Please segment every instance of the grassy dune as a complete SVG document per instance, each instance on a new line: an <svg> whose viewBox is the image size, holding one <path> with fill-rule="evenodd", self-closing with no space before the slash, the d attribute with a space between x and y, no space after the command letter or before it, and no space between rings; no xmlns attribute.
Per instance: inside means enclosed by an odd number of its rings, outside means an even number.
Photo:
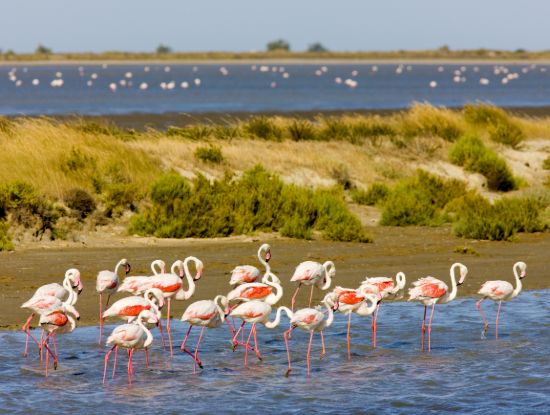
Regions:
<svg viewBox="0 0 550 415"><path fill-rule="evenodd" d="M500 109L484 105L469 105L461 112L417 104L406 112L385 116L363 116L319 117L314 120L255 116L248 120L222 124L208 124L138 132L82 120L63 122L42 118L0 119L0 224L0 234L6 235L6 223L10 225L9 234L17 240L30 227L37 238L47 230L50 237L64 237L85 227L89 229L108 223L126 223L133 214L132 232L176 237L225 235L270 230L301 238L321 237L338 240L370 240L369 235L357 229L356 217L347 210L346 204L366 222L366 210L358 205L374 205L381 215L383 224L395 225L456 223L456 234L492 239L509 239L518 231L543 231L548 221L549 186L548 155L550 147L550 120L513 117ZM207 212L199 210L203 196L224 199L239 192L248 197L246 187L242 190L241 177L250 177L259 195L252 198L240 218L233 218L234 227L219 226L230 211L217 211L216 233L194 227ZM527 219L505 230L482 223L470 230L463 218L476 217L476 210L497 224L517 214ZM262 193L273 201L273 220L262 221L258 226L246 227L241 223L255 221ZM171 182L160 187L167 194L151 199L151 193L165 175L184 178L185 185ZM497 216L489 201L503 199L501 208L508 210L507 216ZM350 229L327 229L328 222L345 222ZM466 195L475 192L460 204L453 200ZM272 179L261 178L257 165ZM174 194L182 186L190 187L188 191ZM534 202L506 202L518 198ZM271 188L279 188L277 198L271 193ZM157 223L158 227L145 226L147 221ZM179 197L179 206L168 206ZM232 201L239 210L239 198ZM42 218L28 221L29 215Z"/></svg>

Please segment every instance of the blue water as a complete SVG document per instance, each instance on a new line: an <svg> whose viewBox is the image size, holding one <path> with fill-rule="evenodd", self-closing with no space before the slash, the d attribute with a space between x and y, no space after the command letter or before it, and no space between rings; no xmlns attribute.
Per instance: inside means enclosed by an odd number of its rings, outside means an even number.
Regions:
<svg viewBox="0 0 550 415"><path fill-rule="evenodd" d="M311 378L306 377L305 355L309 334L297 331L291 341L294 371L289 378L285 378L286 358L282 332L286 324L274 330L260 329L258 335L264 359L261 363L251 356L248 369L243 368L243 350L232 352L229 346L229 333L226 327L207 331L201 347L201 356L205 369L193 376L191 358L178 352L172 360L161 350L157 330L149 369L145 369L143 353L136 354L135 372L132 385L128 385L125 372L126 356L120 353L118 376L102 387L101 381L105 349L96 345L98 327L78 328L75 332L59 339L61 354L58 371L45 378L34 350L31 358L22 358L24 336L20 333L0 332L0 412L14 414L39 410L41 414L76 412L81 414L142 412L169 413L253 413L359 413L466 413L471 414L504 413L547 414L550 407L550 290L524 292L517 298L503 305L499 339L495 341L492 329L485 340L481 338L481 320L475 308L475 298L460 298L447 305L436 306L432 337L432 352L419 351L419 338L423 306L406 302L382 304L378 327L378 349L370 348L370 319L354 316L352 328L352 360L347 362L345 342L346 316L337 314L334 325L326 330L327 356L322 362L318 358L320 347L318 335L314 341ZM181 342L186 326L174 320L176 342ZM490 320L494 320L496 304L486 300L485 308ZM191 340L193 345L199 332L196 328Z"/></svg>
<svg viewBox="0 0 550 415"><path fill-rule="evenodd" d="M429 102L435 105L456 106L479 100L490 102L502 106L550 106L550 67L542 65L507 65L508 74L494 74L495 65L415 65L405 66L401 74L396 73L397 64L377 65L378 69L375 73L371 64L326 65L326 71L319 76L314 73L323 65L269 65L269 72L260 71L261 64L256 65L256 71L248 64L239 65L169 65L171 72L165 72L166 65L112 65L105 68L100 65L87 65L80 68L75 65L17 66L14 81L8 79L13 67L0 66L0 114L107 114L185 112L233 112L339 110L398 108L408 107L414 101ZM62 73L63 86L55 89L49 85L58 71ZM334 82L337 77L358 81L355 88ZM453 82L454 72L462 67L461 76L466 82ZM160 83L175 81L175 89L162 90ZM515 72L520 76L502 85L502 78ZM119 85L114 93L108 88L111 82ZM121 79L132 82L131 86L120 86ZM139 86L143 81L148 84L148 90L140 90ZM489 80L489 85L480 85L481 77ZM181 82L189 82L188 90L180 87ZM41 82L38 86L31 85L34 78ZM226 67L227 75L220 73L221 66ZM193 84L196 78L201 80L200 87ZM436 89L429 86L431 81L437 82ZM132 72L132 78L125 78L126 72ZM97 79L91 80L92 74L97 74ZM149 72L144 71L145 66L151 67ZM354 70L359 71L356 76L351 75ZM16 87L18 79L23 83ZM92 80L92 87L86 84ZM286 71L288 78L282 77Z"/></svg>

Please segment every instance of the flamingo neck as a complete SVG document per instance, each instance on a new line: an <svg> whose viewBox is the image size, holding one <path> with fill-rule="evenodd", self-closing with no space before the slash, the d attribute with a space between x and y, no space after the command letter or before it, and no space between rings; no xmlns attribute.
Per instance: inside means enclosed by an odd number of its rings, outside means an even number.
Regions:
<svg viewBox="0 0 550 415"><path fill-rule="evenodd" d="M324 327L329 327L333 322L334 318L334 314L332 306L331 306L327 300L326 298L323 302L328 312L327 318L326 318Z"/></svg>
<svg viewBox="0 0 550 415"><path fill-rule="evenodd" d="M142 320L143 316L141 315L140 315L137 320L137 324L139 325L146 335L146 338L143 345L143 348L147 348L152 342L153 341L153 337L151 331L143 324Z"/></svg>
<svg viewBox="0 0 550 415"><path fill-rule="evenodd" d="M395 277L396 281L394 289L392 290L392 294L395 294L401 290L405 288L406 281L405 274L402 272L398 272Z"/></svg>
<svg viewBox="0 0 550 415"><path fill-rule="evenodd" d="M114 274L118 277L119 268L123 265L124 261L125 260L120 260L116 265L114 270Z"/></svg>
<svg viewBox="0 0 550 415"><path fill-rule="evenodd" d="M371 315L375 310L378 304L378 297L370 294L365 294L365 298L358 309L356 310L356 314L363 316ZM369 301L371 304L369 307L367 304Z"/></svg>
<svg viewBox="0 0 550 415"><path fill-rule="evenodd" d="M278 308L276 314L275 319L271 322L269 322L265 323L265 327L269 329L272 329L276 327L280 324L281 315L283 311L286 313L290 320L291 319L292 319L293 314L291 310L288 308L283 306Z"/></svg>
<svg viewBox="0 0 550 415"><path fill-rule="evenodd" d="M151 263L151 269L153 273L155 276L160 274L161 273L165 273L165 263L161 260L156 260ZM157 269L157 267L160 268L160 273Z"/></svg>
<svg viewBox="0 0 550 415"><path fill-rule="evenodd" d="M275 292L269 295L269 301L272 305L276 303L282 298L283 294L283 289L281 285L280 284L270 280L271 279L266 279L265 283L270 286L274 288Z"/></svg>
<svg viewBox="0 0 550 415"><path fill-rule="evenodd" d="M224 310L226 307L227 303L227 299L225 296L219 295L214 298L214 302L218 310L218 311L222 324L225 320L225 314Z"/></svg>
<svg viewBox="0 0 550 415"><path fill-rule="evenodd" d="M76 327L76 323L74 319L69 315L67 315L68 320L70 325L70 332L74 331L74 330Z"/></svg>
<svg viewBox="0 0 550 415"><path fill-rule="evenodd" d="M455 269L461 265L459 263L455 263L451 266L450 270L451 286L451 292L450 292L446 302L452 301L456 296L457 294L457 286L455 274Z"/></svg>
<svg viewBox="0 0 550 415"><path fill-rule="evenodd" d="M323 265L324 270L325 274L325 283L321 288L321 290L327 290L330 286L332 281L332 277L335 271L335 267L333 262L331 261L326 261Z"/></svg>
<svg viewBox="0 0 550 415"><path fill-rule="evenodd" d="M513 271L516 281L516 286L512 293L510 298L513 298L517 296L521 292L522 288L522 283L519 275L517 269L518 268L520 264L516 262L513 267Z"/></svg>
<svg viewBox="0 0 550 415"><path fill-rule="evenodd" d="M265 270L265 271L264 275L268 275L270 272L270 266L268 262L264 260L263 255L262 257L263 252L267 249L266 245L264 243L259 249L257 254L259 262L264 266Z"/></svg>
<svg viewBox="0 0 550 415"><path fill-rule="evenodd" d="M197 265L199 260L196 258L192 256L188 257L184 260L183 265L185 276L189 286L188 290L182 290L183 292L184 299L188 299L189 298L194 294L195 290L195 283L193 278L189 270L188 264L191 260L192 261Z"/></svg>
<svg viewBox="0 0 550 415"><path fill-rule="evenodd" d="M70 276L66 275L66 276L63 282L63 286L68 293L68 297L67 298L64 302L64 304L74 305L77 302L78 296L74 289L73 288L70 280Z"/></svg>

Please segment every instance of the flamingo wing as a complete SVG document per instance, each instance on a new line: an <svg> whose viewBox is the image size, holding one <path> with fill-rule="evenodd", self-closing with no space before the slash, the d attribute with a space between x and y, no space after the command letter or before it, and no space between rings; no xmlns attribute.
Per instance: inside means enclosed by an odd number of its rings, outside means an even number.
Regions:
<svg viewBox="0 0 550 415"><path fill-rule="evenodd" d="M509 295L513 292L513 286L509 282L505 281L497 280L492 281L488 281L483 284L478 292L478 294L495 299L503 298Z"/></svg>
<svg viewBox="0 0 550 415"><path fill-rule="evenodd" d="M410 300L421 300L436 299L441 297L445 295L448 290L448 286L442 281L432 277L425 277L413 282L413 288L409 289Z"/></svg>
<svg viewBox="0 0 550 415"><path fill-rule="evenodd" d="M316 281L321 279L324 273L323 265L317 262L311 261L306 261L301 263L297 266L293 275L291 278L291 282L295 282Z"/></svg>
<svg viewBox="0 0 550 415"><path fill-rule="evenodd" d="M193 324L197 324L201 321L206 321L211 319L214 315L218 313L217 307L213 301L209 300L201 300L193 303L188 306L183 315L181 321L188 321Z"/></svg>
<svg viewBox="0 0 550 415"><path fill-rule="evenodd" d="M246 283L251 283L255 282L260 275L260 271L256 267L248 265L238 266L233 269L230 281L230 285Z"/></svg>

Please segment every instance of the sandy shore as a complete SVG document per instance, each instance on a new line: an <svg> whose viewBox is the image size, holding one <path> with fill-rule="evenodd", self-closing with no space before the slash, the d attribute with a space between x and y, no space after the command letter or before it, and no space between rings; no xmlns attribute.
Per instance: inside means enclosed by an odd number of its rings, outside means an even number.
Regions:
<svg viewBox="0 0 550 415"><path fill-rule="evenodd" d="M408 284L421 276L430 275L448 281L448 268L454 261L461 261L469 267L469 273L465 285L459 290L459 295L474 295L482 282L489 279L513 280L511 268L514 262L522 260L528 264L527 277L524 281L524 290L550 288L550 276L547 265L550 248L550 233L519 235L517 242L498 242L465 240L452 236L449 228L428 228L418 227L398 228L375 227L371 229L376 243L362 244L294 240L275 236L221 238L210 240L175 240L114 236L100 236L87 238L86 244L62 242L53 244L29 245L10 253L0 253L0 298L3 308L0 323L1 329L18 329L29 314L18 307L31 296L38 286L51 282L61 282L66 269L73 267L80 269L85 287L77 305L82 317L80 324L92 325L97 323L98 296L95 291L95 276L100 269L112 269L118 260L124 257L132 263L132 275L148 275L150 261L160 258L171 264L176 259L194 255L202 259L205 265L204 275L198 284L194 300L212 298L217 294L229 292L228 279L233 267L240 264L257 264L255 253L261 242L266 241L272 244L272 270L282 279L285 293L281 304L288 304L294 288L289 281L295 266L303 260L334 260L338 274L333 284L353 288L366 276L392 275L401 270L407 274ZM455 252L457 246L471 247L478 254L463 254ZM187 304L183 302L176 302L174 317L179 318ZM302 303L306 296L305 291L301 297ZM317 291L316 300L322 295Z"/></svg>

